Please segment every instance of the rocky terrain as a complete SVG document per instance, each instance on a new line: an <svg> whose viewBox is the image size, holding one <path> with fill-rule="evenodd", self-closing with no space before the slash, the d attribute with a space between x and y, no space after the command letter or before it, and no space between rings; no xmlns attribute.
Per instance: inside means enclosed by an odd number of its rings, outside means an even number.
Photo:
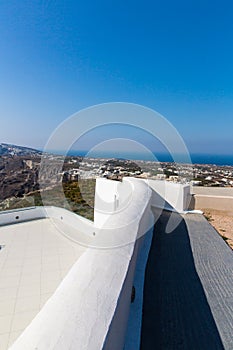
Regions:
<svg viewBox="0 0 233 350"><path fill-rule="evenodd" d="M7 156L2 156L0 159L0 201L10 197L21 197L25 194L38 189L38 182L37 184L40 158L36 157L30 158L32 157L14 156L11 157Z"/></svg>
<svg viewBox="0 0 233 350"><path fill-rule="evenodd" d="M38 175L41 156L41 152L34 149L18 146L1 143L0 146L0 201L13 197L22 197L26 194L32 191L38 190Z"/></svg>
<svg viewBox="0 0 233 350"><path fill-rule="evenodd" d="M45 155L47 161L41 175L42 187L41 189L38 180L41 169L41 152L28 148L10 145L0 144L0 210L6 210L39 205L55 205L69 209L89 219L93 220L93 212L95 184L94 180L82 181L82 194L77 179L70 182L66 175L71 165L69 156L65 161L61 172L57 172L57 168L60 163L61 156ZM62 194L58 185L63 180L63 189ZM81 158L77 157L76 162L77 167ZM88 204L83 198L83 194L86 199L88 198ZM43 190L43 201L41 192Z"/></svg>

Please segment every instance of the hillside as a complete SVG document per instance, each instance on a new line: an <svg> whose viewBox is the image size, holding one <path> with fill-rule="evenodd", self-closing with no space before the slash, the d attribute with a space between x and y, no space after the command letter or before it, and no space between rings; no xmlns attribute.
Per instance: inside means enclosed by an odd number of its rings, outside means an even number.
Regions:
<svg viewBox="0 0 233 350"><path fill-rule="evenodd" d="M53 167L48 167L44 173L44 180L48 182L48 187L44 192L43 202L40 193L40 188L38 179L41 163L41 158L42 152L30 148L0 143L0 211L32 206L53 205L70 209L79 214L89 219L93 220L93 212L95 184L95 180L82 180L82 194L77 179L74 181L69 181L66 176L63 180L63 186L64 194L59 192L59 184L63 176L71 166L69 157L65 160L62 172L55 176L54 169L56 170L56 156L53 160ZM87 204L82 197L83 192L91 205ZM80 159L77 157L77 164Z"/></svg>
<svg viewBox="0 0 233 350"><path fill-rule="evenodd" d="M3 143L0 143L0 156L38 156L42 154L42 152L35 149L30 148L21 146Z"/></svg>

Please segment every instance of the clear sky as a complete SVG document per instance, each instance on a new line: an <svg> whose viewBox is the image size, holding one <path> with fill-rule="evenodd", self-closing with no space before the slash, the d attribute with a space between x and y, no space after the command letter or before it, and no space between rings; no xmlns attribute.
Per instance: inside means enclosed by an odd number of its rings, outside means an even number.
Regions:
<svg viewBox="0 0 233 350"><path fill-rule="evenodd" d="M0 141L42 148L56 126L69 116L81 109L98 103L117 101L137 103L154 109L166 117L177 129L186 142L190 152L233 154L233 1L188 0L114 1L104 0L100 1L22 0L2 0L0 4L0 110L1 119Z"/></svg>

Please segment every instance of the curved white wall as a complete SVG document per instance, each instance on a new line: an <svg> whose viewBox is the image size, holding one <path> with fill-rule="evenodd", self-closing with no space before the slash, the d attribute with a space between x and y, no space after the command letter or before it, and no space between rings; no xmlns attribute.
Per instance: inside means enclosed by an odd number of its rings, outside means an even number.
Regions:
<svg viewBox="0 0 233 350"><path fill-rule="evenodd" d="M98 178L96 181L95 197L94 214L94 220L96 227L107 227L107 222L110 215L118 215L120 211L125 211L132 201L133 193L134 190L132 182L127 180L127 178L123 178L122 182L118 181L110 180L103 178Z"/></svg>
<svg viewBox="0 0 233 350"><path fill-rule="evenodd" d="M0 213L0 225L10 224L34 219L49 218L63 235L77 243L88 247L86 251L72 268L61 284L36 317L11 348L11 350L29 350L33 349L44 350L80 350L84 349L93 350L101 349L122 350L125 343L125 350L139 350L140 340L141 314L142 310L144 271L152 235L153 221L151 206L182 212L186 209L189 187L160 181L150 180L145 181L133 178L124 178L122 182L118 182L104 179L97 179L95 200L94 223L62 208L50 207L35 207ZM136 307L130 304L131 290L134 283L137 287L137 296ZM142 245L144 253L140 253Z"/></svg>
<svg viewBox="0 0 233 350"><path fill-rule="evenodd" d="M44 350L71 350L84 349L93 350L102 349L108 340L113 345L112 349L121 350L125 340L130 308L130 298L139 247L137 238L144 235L153 223L150 207L151 190L144 182L136 179L128 179L121 185L132 189L130 202L124 209L106 217L103 226L97 227L86 220L74 219L73 214L57 208L46 208L46 216L51 216L55 223L61 225L61 232L65 231L66 235L77 242L81 230L85 236L85 226L87 230L86 237L90 238L90 246L76 263L55 292L32 322L13 345L10 350L29 350L33 349ZM94 237L92 230L96 231ZM105 191L103 186L101 191Z"/></svg>

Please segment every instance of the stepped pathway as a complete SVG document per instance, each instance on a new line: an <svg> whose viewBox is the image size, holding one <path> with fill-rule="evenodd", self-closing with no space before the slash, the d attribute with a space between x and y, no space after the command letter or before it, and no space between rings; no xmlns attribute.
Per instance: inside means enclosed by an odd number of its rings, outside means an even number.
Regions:
<svg viewBox="0 0 233 350"><path fill-rule="evenodd" d="M166 233L165 229L171 213L164 211L155 226L154 235L147 265L145 278L141 344L141 350L149 350L153 349L160 350L194 350L233 349L233 255L231 250L213 228L202 215L187 214L180 218L182 222L170 233Z"/></svg>

